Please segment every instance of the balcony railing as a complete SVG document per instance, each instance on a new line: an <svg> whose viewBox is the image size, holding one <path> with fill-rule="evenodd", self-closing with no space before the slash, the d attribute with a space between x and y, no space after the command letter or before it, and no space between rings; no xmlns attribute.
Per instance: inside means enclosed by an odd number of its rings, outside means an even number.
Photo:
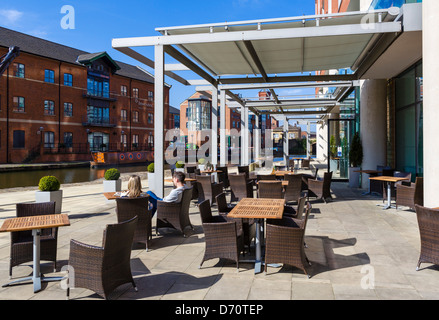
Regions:
<svg viewBox="0 0 439 320"><path fill-rule="evenodd" d="M103 100L108 101L117 101L117 94L114 92L93 91L91 90L84 90L83 93L83 97L86 98L90 98Z"/></svg>
<svg viewBox="0 0 439 320"><path fill-rule="evenodd" d="M117 123L117 118L103 117L92 116L88 115L90 116L84 116L82 120L83 127L84 126L105 127L111 128L116 127Z"/></svg>
<svg viewBox="0 0 439 320"><path fill-rule="evenodd" d="M88 143L78 143L68 144L61 143L57 144L45 144L43 149L44 154L87 154L90 152L89 145Z"/></svg>
<svg viewBox="0 0 439 320"><path fill-rule="evenodd" d="M153 146L150 144L137 144L133 143L130 147L128 144L120 143L108 143L110 144L91 145L89 149L93 152L125 152L146 151L153 151Z"/></svg>

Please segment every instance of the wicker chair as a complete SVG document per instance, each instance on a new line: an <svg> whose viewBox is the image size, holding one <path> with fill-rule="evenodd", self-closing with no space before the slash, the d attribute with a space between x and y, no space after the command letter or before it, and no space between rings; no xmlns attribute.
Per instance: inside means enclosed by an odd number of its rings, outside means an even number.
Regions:
<svg viewBox="0 0 439 320"><path fill-rule="evenodd" d="M259 175L258 173L257 177L257 181L267 181L265 180L271 181L275 181L276 179L276 175L272 174L266 175L267 174L263 175Z"/></svg>
<svg viewBox="0 0 439 320"><path fill-rule="evenodd" d="M312 160L308 159L303 159L301 163L301 168L304 169L310 169L310 161Z"/></svg>
<svg viewBox="0 0 439 320"><path fill-rule="evenodd" d="M196 177L198 184L197 183L199 195L199 203L200 203L205 200L209 200L211 205L215 204L216 202L216 196L221 193L222 193L224 189L223 185L224 186L223 182L218 183L212 182L212 177L209 175L197 175Z"/></svg>
<svg viewBox="0 0 439 320"><path fill-rule="evenodd" d="M218 175L218 182L223 183L223 187L225 188L229 188L230 186L229 180L228 177L228 167L226 166L217 166L216 169L222 172L217 173Z"/></svg>
<svg viewBox="0 0 439 320"><path fill-rule="evenodd" d="M69 269L73 270L72 274L68 273L69 281L76 288L85 288L93 291L107 300L110 293L119 286L127 283L131 283L136 291L138 290L132 276L130 263L131 249L137 222L137 217L118 224L107 225L104 234L102 247L98 247L81 243L75 240L70 241ZM67 292L68 299L71 291L68 287Z"/></svg>
<svg viewBox="0 0 439 320"><path fill-rule="evenodd" d="M231 191L231 202L235 202L240 200L244 198L253 198L253 184L252 182L247 180L244 172L241 174L231 174L229 175L229 179Z"/></svg>
<svg viewBox="0 0 439 320"><path fill-rule="evenodd" d="M259 181L258 186L258 198L282 199L284 198L284 194L283 190L282 181Z"/></svg>
<svg viewBox="0 0 439 320"><path fill-rule="evenodd" d="M288 185L285 189L284 197L286 201L287 202L296 201L301 197L302 191L302 175L300 174L296 174L292 175L285 175L284 180L288 181Z"/></svg>
<svg viewBox="0 0 439 320"><path fill-rule="evenodd" d="M20 231L18 232L11 232L10 260L9 269L9 276L12 277L12 268L21 264L33 261L33 240L32 231ZM40 246L40 259L54 262L54 270L56 270L57 254L57 248L58 228L52 228L50 229L45 229L41 231ZM20 203L16 204L16 216L21 217L41 215L48 215L55 214L55 202L46 202L44 203Z"/></svg>
<svg viewBox="0 0 439 320"><path fill-rule="evenodd" d="M267 220L266 231L266 242L265 265L265 274L269 263L282 263L296 267L304 271L308 278L310 278L305 266L311 265L305 253L305 234L308 217L312 206L308 203L306 209L305 217L302 219L297 219L286 217L280 220Z"/></svg>
<svg viewBox="0 0 439 320"><path fill-rule="evenodd" d="M309 179L308 182L308 202L310 196L315 197L318 199L322 199L326 204L326 198L332 198L331 192L330 188L332 179L332 172L328 172L330 173L324 173L324 177L323 180L317 180Z"/></svg>
<svg viewBox="0 0 439 320"><path fill-rule="evenodd" d="M421 245L420 254L416 270L418 271L421 263L431 263L439 266L439 210L427 208L419 205L415 205L415 206L420 234Z"/></svg>
<svg viewBox="0 0 439 320"><path fill-rule="evenodd" d="M404 182L409 184L411 182L411 178L412 174L407 172L395 171L394 171L392 176L397 177L406 178L406 180L400 181L393 183L392 182L391 191L391 198L392 200L396 200L396 187ZM388 200L387 199L387 185L386 183L382 183L382 195L383 203Z"/></svg>
<svg viewBox="0 0 439 320"><path fill-rule="evenodd" d="M409 207L413 210L415 210L415 204L423 206L423 177L417 177L415 183L409 183L408 185L404 184L405 183L396 185L396 209L399 206L405 206Z"/></svg>
<svg viewBox="0 0 439 320"><path fill-rule="evenodd" d="M302 219L303 213L305 208L306 198L307 197L302 197L297 200L298 204L297 205L297 209L295 209L291 206L285 206L283 216L285 216L297 219Z"/></svg>
<svg viewBox="0 0 439 320"><path fill-rule="evenodd" d="M255 228L254 219L238 219L241 221L242 225L245 246L247 246L250 252L251 241L255 238ZM233 204L228 204L226 200L226 193L222 193L216 197L218 208L218 213L226 217L231 210L237 205Z"/></svg>
<svg viewBox="0 0 439 320"><path fill-rule="evenodd" d="M149 245L150 240L152 240L152 212L148 209L149 197L141 197L137 198L116 198L116 206L117 222L120 223L131 219L137 216L138 218L137 226L134 235L133 243L144 243L146 246L146 251L148 251Z"/></svg>
<svg viewBox="0 0 439 320"><path fill-rule="evenodd" d="M208 201L206 200L199 204L200 213L202 220L202 224L205 236L205 252L202 260L200 264L200 269L205 261L216 258L221 258L231 260L235 262L239 271L239 254L244 248L243 244L242 227L239 226L239 219L231 221L228 221L224 216L212 216L211 209Z"/></svg>
<svg viewBox="0 0 439 320"><path fill-rule="evenodd" d="M189 209L192 196L192 188L188 188L183 191L182 199L180 203L173 203L161 201L157 201L156 235L158 233L158 229L163 228L171 228L181 231L185 238L186 236L184 232L187 226L193 229L189 216Z"/></svg>
<svg viewBox="0 0 439 320"><path fill-rule="evenodd" d="M318 178L318 173L319 169L317 168L316 167L314 174L310 175L311 174L303 174L302 177L302 191L308 191L308 180L310 179L317 180Z"/></svg>
<svg viewBox="0 0 439 320"><path fill-rule="evenodd" d="M250 178L250 170L248 165L246 166L238 166L238 173L244 173L246 177L247 180L251 179Z"/></svg>
<svg viewBox="0 0 439 320"><path fill-rule="evenodd" d="M195 178L195 174L196 175L195 171L197 168L197 166L195 165L187 165L185 166L186 170L186 174L188 178Z"/></svg>

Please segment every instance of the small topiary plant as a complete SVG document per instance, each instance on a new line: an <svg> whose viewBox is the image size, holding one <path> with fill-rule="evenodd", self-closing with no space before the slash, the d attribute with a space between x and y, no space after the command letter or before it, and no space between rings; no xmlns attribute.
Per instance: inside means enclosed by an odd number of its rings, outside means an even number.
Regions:
<svg viewBox="0 0 439 320"><path fill-rule="evenodd" d="M176 163L176 168L184 168L185 166L185 164L183 162L179 161Z"/></svg>
<svg viewBox="0 0 439 320"><path fill-rule="evenodd" d="M58 191L60 188L60 183L58 179L54 176L45 176L41 178L39 182L39 190L42 191Z"/></svg>
<svg viewBox="0 0 439 320"><path fill-rule="evenodd" d="M112 168L110 169L108 169L105 173L105 180L118 180L120 177L120 171L118 169Z"/></svg>
<svg viewBox="0 0 439 320"><path fill-rule="evenodd" d="M202 165L207 161L203 158L200 158L198 161L199 164Z"/></svg>
<svg viewBox="0 0 439 320"><path fill-rule="evenodd" d="M154 173L154 163L152 163L148 165L147 170L149 173Z"/></svg>

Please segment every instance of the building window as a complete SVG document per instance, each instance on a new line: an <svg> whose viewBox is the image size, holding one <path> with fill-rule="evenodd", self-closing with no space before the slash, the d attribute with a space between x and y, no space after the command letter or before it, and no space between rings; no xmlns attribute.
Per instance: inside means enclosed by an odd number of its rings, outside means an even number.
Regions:
<svg viewBox="0 0 439 320"><path fill-rule="evenodd" d="M55 147L54 138L54 132L44 132L44 148L53 148Z"/></svg>
<svg viewBox="0 0 439 320"><path fill-rule="evenodd" d="M13 148L22 149L20 148L25 148L25 131L21 130L14 130L13 133Z"/></svg>
<svg viewBox="0 0 439 320"><path fill-rule="evenodd" d="M139 89L137 88L133 88L133 96L134 98L138 98L139 96Z"/></svg>
<svg viewBox="0 0 439 320"><path fill-rule="evenodd" d="M44 115L55 115L55 108L54 101L46 100L44 104Z"/></svg>
<svg viewBox="0 0 439 320"><path fill-rule="evenodd" d="M109 112L109 108L104 108L91 106L87 106L87 122L90 124L102 125L103 124L109 124L110 122Z"/></svg>
<svg viewBox="0 0 439 320"><path fill-rule="evenodd" d="M99 77L93 77L92 75L88 75L87 84L87 91L89 95L100 97L108 98L110 97L109 86L109 80L105 78Z"/></svg>
<svg viewBox="0 0 439 320"><path fill-rule="evenodd" d="M127 87L123 85L121 87L121 95L123 96L127 96Z"/></svg>
<svg viewBox="0 0 439 320"><path fill-rule="evenodd" d="M121 121L127 121L127 110L123 110L125 109L121 110Z"/></svg>
<svg viewBox="0 0 439 320"><path fill-rule="evenodd" d="M20 78L25 78L25 65L20 63L15 63L13 64L14 70L14 76Z"/></svg>
<svg viewBox="0 0 439 320"><path fill-rule="evenodd" d="M64 103L64 116L68 117L72 117L73 115L73 104L71 103Z"/></svg>
<svg viewBox="0 0 439 320"><path fill-rule="evenodd" d="M133 122L137 122L135 123L139 122L139 113L138 111L134 111L133 114Z"/></svg>
<svg viewBox="0 0 439 320"><path fill-rule="evenodd" d="M132 136L132 141L133 147L137 147L139 142L139 135L135 134Z"/></svg>
<svg viewBox="0 0 439 320"><path fill-rule="evenodd" d="M45 72L45 80L43 81L50 83L54 83L54 71L52 70L46 69Z"/></svg>
<svg viewBox="0 0 439 320"><path fill-rule="evenodd" d="M25 113L25 98L23 97L14 97L13 100L13 112Z"/></svg>
<svg viewBox="0 0 439 320"><path fill-rule="evenodd" d="M149 147L153 147L154 145L154 137L155 136L151 135L148 137L148 143Z"/></svg>
<svg viewBox="0 0 439 320"><path fill-rule="evenodd" d="M71 148L73 145L73 133L69 132L65 132L64 135L64 144L66 148Z"/></svg>
<svg viewBox="0 0 439 320"><path fill-rule="evenodd" d="M152 91L148 91L148 101L152 102L153 100L154 102L154 92Z"/></svg>
<svg viewBox="0 0 439 320"><path fill-rule="evenodd" d="M148 113L148 124L153 124L154 120L154 115L152 113Z"/></svg>
<svg viewBox="0 0 439 320"><path fill-rule="evenodd" d="M122 134L121 137L121 143L123 147L127 147L127 136L126 134Z"/></svg>
<svg viewBox="0 0 439 320"><path fill-rule="evenodd" d="M73 78L72 74L65 73L64 76L64 85L67 86L73 86Z"/></svg>

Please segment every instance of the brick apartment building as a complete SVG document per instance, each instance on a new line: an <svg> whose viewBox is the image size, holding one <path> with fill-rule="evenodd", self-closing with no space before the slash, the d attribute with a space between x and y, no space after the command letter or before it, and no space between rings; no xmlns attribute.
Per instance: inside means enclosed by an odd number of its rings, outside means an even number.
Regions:
<svg viewBox="0 0 439 320"><path fill-rule="evenodd" d="M199 133L202 130L209 130L212 128L211 121L212 105L211 92L207 92L204 94L200 92L197 92L180 104L180 129L184 138L186 143L191 143L201 146L201 137ZM231 108L226 103L226 135L229 141L229 147L231 143L230 138L231 130L235 129L239 133L241 130L241 117L240 108ZM268 115L261 115L259 120L260 122L259 127L262 131L261 138L263 147L265 144L265 129L270 129L272 126L272 118ZM249 118L249 128L252 133L255 124L255 116L251 115ZM218 106L218 144L219 146L220 110L220 103ZM265 90L259 93L259 99L267 99ZM190 135L197 135L194 137L190 137Z"/></svg>
<svg viewBox="0 0 439 320"><path fill-rule="evenodd" d="M21 52L0 79L0 163L21 163L25 161L43 162L91 160L91 151L151 150L154 142L154 79L152 75L138 67L115 61L106 52L90 53L0 27L0 56L4 55L12 45L19 47ZM169 105L169 94L170 86L165 86L165 104ZM168 118L169 108L165 108L165 119Z"/></svg>

